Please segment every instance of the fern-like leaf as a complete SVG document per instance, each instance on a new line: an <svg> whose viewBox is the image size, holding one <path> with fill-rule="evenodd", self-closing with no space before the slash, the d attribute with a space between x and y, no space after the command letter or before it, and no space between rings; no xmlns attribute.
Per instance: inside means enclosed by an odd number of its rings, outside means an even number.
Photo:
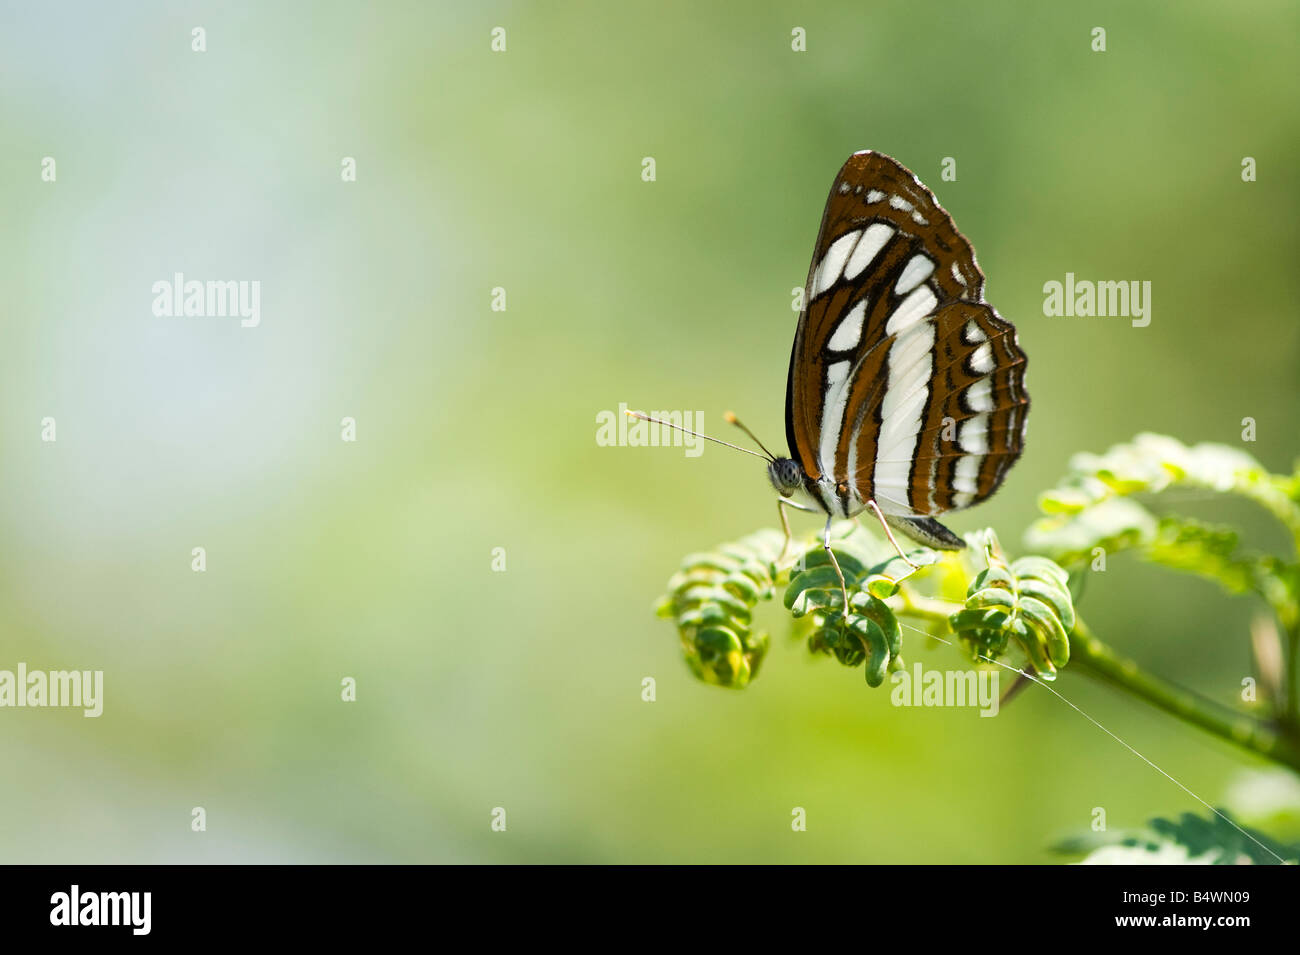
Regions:
<svg viewBox="0 0 1300 955"><path fill-rule="evenodd" d="M814 628L807 641L811 652L829 653L846 666L864 665L865 678L870 687L880 686L889 670L901 668L901 625L885 600L898 591L901 582L914 572L907 562L889 549L890 556L879 560L882 544L859 530L832 546L849 594L849 612L845 615L839 576L821 544L812 544L793 569L783 602L796 619L811 614ZM932 550L922 549L909 554L911 561L925 565L938 559Z"/></svg>
<svg viewBox="0 0 1300 955"><path fill-rule="evenodd" d="M1086 864L1116 865L1151 864L1273 865L1300 862L1300 845L1281 843L1255 830L1238 826L1226 813L1205 818L1186 812L1177 821L1160 818L1152 819L1146 828L1100 833L1087 833L1061 841L1052 849L1065 854L1088 854L1082 861Z"/></svg>
<svg viewBox="0 0 1300 955"><path fill-rule="evenodd" d="M675 621L686 663L699 679L722 686L742 689L756 676L769 645L768 635L752 628L752 610L759 601L773 597L777 572L775 562L780 553L784 536L772 530L762 530L737 542L724 545L713 552L688 555L668 583L669 593L661 598L656 612Z"/></svg>
<svg viewBox="0 0 1300 955"><path fill-rule="evenodd" d="M1255 459L1239 449L1214 442L1188 446L1168 436L1142 432L1130 443L1115 445L1103 454L1081 453L1071 458L1069 475L1059 486L1040 495L1039 504L1045 515L1031 527L1026 536L1026 547L1065 559L1101 545L1111 551L1117 537L1126 542L1132 533L1148 532L1152 529L1141 508L1115 506L1117 501L1139 493L1157 494L1178 486L1240 495L1259 503L1287 527L1300 550L1300 471L1293 475L1272 475Z"/></svg>
<svg viewBox="0 0 1300 955"><path fill-rule="evenodd" d="M948 624L976 660L994 660L1005 652L1012 638L1020 645L1036 672L1045 679L1054 679L1058 668L1068 664L1070 652L1069 634L1076 622L1066 572L1050 559L1031 555L1009 563L991 530L985 536L984 550L987 566L970 584L963 609L952 614Z"/></svg>

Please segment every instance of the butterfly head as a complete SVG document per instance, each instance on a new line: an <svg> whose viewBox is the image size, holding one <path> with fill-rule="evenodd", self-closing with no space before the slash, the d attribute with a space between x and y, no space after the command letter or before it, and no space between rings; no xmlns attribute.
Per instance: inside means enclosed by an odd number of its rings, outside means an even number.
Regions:
<svg viewBox="0 0 1300 955"><path fill-rule="evenodd" d="M782 497L788 498L803 485L803 472L799 465L791 458L772 458L767 467L769 479L774 487Z"/></svg>

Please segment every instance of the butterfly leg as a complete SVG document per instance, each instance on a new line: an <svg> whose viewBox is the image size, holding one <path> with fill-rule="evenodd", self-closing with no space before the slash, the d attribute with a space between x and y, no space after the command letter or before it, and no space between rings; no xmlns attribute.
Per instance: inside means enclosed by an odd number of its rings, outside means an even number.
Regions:
<svg viewBox="0 0 1300 955"><path fill-rule="evenodd" d="M898 554L913 571L919 569L920 565L913 562L906 556L898 543L878 506L874 500L868 500L868 505L874 512L886 534L890 542L895 548Z"/></svg>
<svg viewBox="0 0 1300 955"><path fill-rule="evenodd" d="M790 507L809 512L813 509L785 498L778 498L778 511L785 536L782 549L777 560L778 565L783 563L792 539L786 508Z"/></svg>
<svg viewBox="0 0 1300 955"><path fill-rule="evenodd" d="M831 547L831 535L832 517L828 516L824 532L824 548L838 576L841 586L843 602L842 614L846 620L849 609L849 603L845 578Z"/></svg>

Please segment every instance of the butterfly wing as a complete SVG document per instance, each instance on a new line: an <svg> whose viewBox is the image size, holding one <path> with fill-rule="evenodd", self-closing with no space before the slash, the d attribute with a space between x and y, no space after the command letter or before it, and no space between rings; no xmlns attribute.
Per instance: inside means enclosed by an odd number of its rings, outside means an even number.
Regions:
<svg viewBox="0 0 1300 955"><path fill-rule="evenodd" d="M906 518L930 515L974 504L992 494L1021 450L1028 400L1023 384L1025 361L1012 326L983 301L983 277L970 246L928 189L901 165L882 154L862 151L849 158L832 183L810 270L792 354L787 392L787 435L791 450L829 513L854 514L873 498L886 514Z"/></svg>
<svg viewBox="0 0 1300 955"><path fill-rule="evenodd" d="M934 515L972 505L992 495L1022 450L1029 399L1023 384L1026 359L1016 342L1015 329L985 303L954 302L881 343L888 383L863 404L854 420L851 456L870 465L856 470L856 484L876 500L884 512L900 516Z"/></svg>

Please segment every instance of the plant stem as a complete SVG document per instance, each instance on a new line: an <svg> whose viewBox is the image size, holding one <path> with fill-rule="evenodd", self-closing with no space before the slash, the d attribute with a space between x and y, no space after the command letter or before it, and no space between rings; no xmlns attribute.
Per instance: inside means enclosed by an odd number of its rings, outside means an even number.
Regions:
<svg viewBox="0 0 1300 955"><path fill-rule="evenodd" d="M1282 733L1274 726L1144 672L1133 660L1123 657L1096 637L1081 619L1077 619L1070 639L1072 664L1078 665L1116 687L1242 748L1280 763L1300 773L1300 743L1294 735ZM953 612L961 609L963 605L908 592L905 587L897 596L901 601L900 613L931 621L946 621Z"/></svg>
<svg viewBox="0 0 1300 955"><path fill-rule="evenodd" d="M1242 748L1300 771L1300 748L1294 739L1281 733L1271 725L1142 671L1134 661L1123 657L1096 637L1082 620L1078 620L1071 636L1071 662L1078 664L1115 686Z"/></svg>

